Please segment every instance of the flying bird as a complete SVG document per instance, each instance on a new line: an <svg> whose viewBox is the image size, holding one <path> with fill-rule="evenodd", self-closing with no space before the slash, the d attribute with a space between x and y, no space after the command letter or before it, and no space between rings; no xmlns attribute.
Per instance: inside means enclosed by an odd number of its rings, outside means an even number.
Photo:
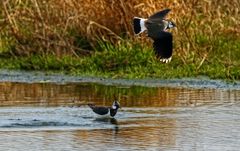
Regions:
<svg viewBox="0 0 240 151"><path fill-rule="evenodd" d="M114 117L117 113L117 112L120 107L120 105L118 101L116 100L115 100L112 105L113 106L108 107L104 106L96 106L92 104L88 104L88 105L92 110L93 112L99 115L109 115L109 113L111 117Z"/></svg>
<svg viewBox="0 0 240 151"><path fill-rule="evenodd" d="M154 40L153 45L153 47L156 55L159 60L165 63L166 63L170 62L172 58L173 44L173 37L171 33L166 31L169 29L176 27L175 23L172 22L172 21L165 19L165 17L170 11L170 9L166 9L161 11L160 11L152 15L148 18L146 19L144 18L134 17L133 21L134 33L137 35L145 31L147 31L147 36Z"/></svg>

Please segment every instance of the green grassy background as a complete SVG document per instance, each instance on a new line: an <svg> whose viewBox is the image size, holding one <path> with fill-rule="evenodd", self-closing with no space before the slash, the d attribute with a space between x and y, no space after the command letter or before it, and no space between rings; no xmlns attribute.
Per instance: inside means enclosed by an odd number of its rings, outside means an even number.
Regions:
<svg viewBox="0 0 240 151"><path fill-rule="evenodd" d="M159 1L147 0L143 2L139 0L127 1L123 0L121 4L116 1L112 1L111 8L105 0L51 1L44 2L39 0L35 0L19 1L9 0L0 3L0 68L5 69L30 70L37 70L49 72L59 72L74 75L84 75L117 78L177 78L206 76L213 79L219 79L240 80L240 11L239 13L240 2L237 0L230 1L226 0L221 0L217 2L211 1L184 0L170 1ZM167 64L160 62L155 56L152 47L152 41L147 38L146 35L134 36L132 29L132 17L137 16L147 17L154 12L166 8L171 8L172 10L168 16L172 20L177 24L177 28L171 30L174 36L174 47L173 58L171 62ZM148 4L152 4L150 8Z"/></svg>
<svg viewBox="0 0 240 151"><path fill-rule="evenodd" d="M210 53L207 59L195 59L194 53L185 63L174 53L172 61L167 64L161 63L156 57L151 47L144 47L138 44L134 44L130 42L126 42L118 47L108 43L102 43L98 49L98 51L91 55L80 57L64 56L60 58L53 55L49 55L43 56L39 55L35 55L24 57L1 57L0 68L10 69L31 70L36 70L58 72L74 75L95 76L117 78L161 78L165 79L172 78L194 77L201 76L207 76L213 79L223 79L240 80L239 57L239 53L238 53L240 41L236 40L230 42L224 39L214 46L218 53ZM235 49L235 51L229 51Z"/></svg>

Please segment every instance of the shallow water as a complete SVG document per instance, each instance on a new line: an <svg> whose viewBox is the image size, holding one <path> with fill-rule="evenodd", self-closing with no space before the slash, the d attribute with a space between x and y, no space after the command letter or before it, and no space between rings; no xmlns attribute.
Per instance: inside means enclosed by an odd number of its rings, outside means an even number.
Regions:
<svg viewBox="0 0 240 151"><path fill-rule="evenodd" d="M0 86L0 146L1 150L17 151L26 150L95 150L99 151L106 150L239 150L240 144L240 90L228 89L198 88L168 88L110 85L83 83L56 84L52 83L24 83L2 82ZM112 101L114 97L119 98L122 107L117 114L115 118L101 118L94 114L85 104L92 103L99 105L111 105Z"/></svg>

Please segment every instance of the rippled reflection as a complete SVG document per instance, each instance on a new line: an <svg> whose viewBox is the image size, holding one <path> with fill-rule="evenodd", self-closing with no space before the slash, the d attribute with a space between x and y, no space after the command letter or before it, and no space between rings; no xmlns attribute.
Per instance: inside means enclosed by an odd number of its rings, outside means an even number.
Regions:
<svg viewBox="0 0 240 151"><path fill-rule="evenodd" d="M30 84L18 83L0 83L0 143L1 150L71 150L173 150L238 150L240 146L240 90L204 89L168 88L151 88L132 86L133 87L115 86L108 86L92 84L71 84L62 85L47 83ZM99 105L111 105L115 96L119 97L122 108L119 111L115 118L101 118L96 115L85 105L90 102Z"/></svg>
<svg viewBox="0 0 240 151"><path fill-rule="evenodd" d="M188 106L197 106L207 104L213 104L232 103L240 99L240 95L239 91L235 90L207 89L190 89L180 88L176 89L172 88L150 88L133 86L131 87L111 86L107 86L92 84L73 84L61 85L45 83L34 84L14 83L0 83L0 106L24 106L28 105L45 106L79 105L88 103L89 102L102 105L110 105L115 95L121 100L121 105L127 107L165 107Z"/></svg>

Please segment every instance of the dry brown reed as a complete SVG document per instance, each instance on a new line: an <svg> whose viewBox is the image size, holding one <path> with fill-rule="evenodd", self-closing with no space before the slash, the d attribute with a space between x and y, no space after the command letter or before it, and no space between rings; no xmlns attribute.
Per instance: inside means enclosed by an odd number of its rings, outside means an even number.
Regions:
<svg viewBox="0 0 240 151"><path fill-rule="evenodd" d="M76 35L87 39L93 47L99 39L113 42L114 43L120 43L123 37L131 38L135 41L144 41L150 44L148 40L144 38L134 37L132 29L132 17L137 16L146 17L157 11L167 8L172 8L172 12L167 16L177 24L177 28L173 30L176 54L186 63L187 58L199 54L200 58L200 66L206 59L209 51L213 49L211 43L214 39L216 35L223 34L232 34L235 36L240 36L240 15L239 11L240 7L240 0L218 0L220 1L206 0L141 0L61 0L57 1L53 0L2 0L0 6L0 17L1 15L0 26L1 36L8 36L14 42L15 50L14 54L23 55L28 55L36 53L49 54L53 54L60 56L67 54L78 56L81 54L87 54L90 52L76 45ZM203 36L207 39L208 44L200 46L196 40L199 35Z"/></svg>

